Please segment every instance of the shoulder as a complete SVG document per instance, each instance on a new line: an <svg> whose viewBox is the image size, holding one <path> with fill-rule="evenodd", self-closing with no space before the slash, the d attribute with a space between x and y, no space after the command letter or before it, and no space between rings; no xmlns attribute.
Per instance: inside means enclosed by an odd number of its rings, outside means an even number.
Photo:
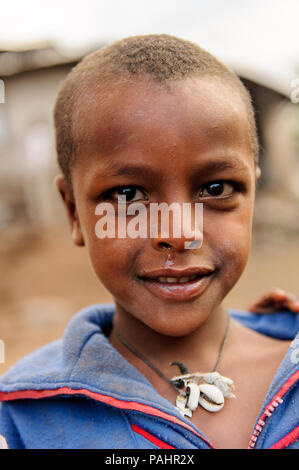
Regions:
<svg viewBox="0 0 299 470"><path fill-rule="evenodd" d="M67 326L62 338L44 346L24 357L0 377L0 423L0 435L4 436L10 448L21 448L44 444L54 447L60 444L62 438L59 434L59 429L64 430L65 417L69 412L71 422L75 422L74 415L80 421L80 416L90 416L91 422L96 410L102 416L108 411L83 397L92 395L101 374L94 372L96 360L103 359L103 344L105 347L105 337L103 330L108 329L111 323L114 307L110 304L97 304L86 308L77 313ZM49 425L53 421L53 432L49 432ZM21 435L26 435L26 443L21 440ZM82 392L87 390L91 392L82 396ZM0 449L6 443L0 440ZM50 441L58 436L58 442ZM73 440L77 439L70 431ZM34 445L32 438L36 440Z"/></svg>
<svg viewBox="0 0 299 470"><path fill-rule="evenodd" d="M62 361L62 340L58 340L44 346L37 350L25 356L0 377L0 400L5 399L5 394L19 390L28 389L32 383L36 388L36 384L40 383L57 381Z"/></svg>
<svg viewBox="0 0 299 470"><path fill-rule="evenodd" d="M96 347L100 347L101 342L100 338L104 336L104 331L110 327L114 310L113 304L95 304L87 307L79 311L72 319L67 326L62 338L44 346L24 357L13 366L4 374L0 378L0 401L5 400L5 394L20 391L38 390L55 388L64 386L70 379L75 368L78 376L88 367L88 359L92 357L95 347L89 346L95 343L94 338L97 337ZM82 363L82 357L85 361L85 367Z"/></svg>
<svg viewBox="0 0 299 470"><path fill-rule="evenodd" d="M257 314L242 310L230 309L229 313L233 319L245 326L257 332L270 337L282 340L291 340L295 337L299 330L299 314L296 314L290 311L278 311L273 313Z"/></svg>

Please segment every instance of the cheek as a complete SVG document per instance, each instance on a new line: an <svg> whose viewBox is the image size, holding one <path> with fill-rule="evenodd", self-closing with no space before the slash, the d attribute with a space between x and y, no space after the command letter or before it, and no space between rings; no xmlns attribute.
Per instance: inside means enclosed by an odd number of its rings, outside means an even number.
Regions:
<svg viewBox="0 0 299 470"><path fill-rule="evenodd" d="M219 257L226 263L221 265L227 270L242 268L244 268L247 262L250 253L251 237L251 232L238 222L229 225L229 230L221 230L217 236L215 248Z"/></svg>
<svg viewBox="0 0 299 470"><path fill-rule="evenodd" d="M231 289L241 276L247 264L250 252L251 245L252 223L252 218L246 212L247 216L235 213L227 214L219 218L219 222L212 232L212 226L207 219L206 224L207 235L206 239L210 249L214 256L215 262L219 264L223 285L223 289L227 292Z"/></svg>
<svg viewBox="0 0 299 470"><path fill-rule="evenodd" d="M87 204L82 204L79 208L80 221L85 243L91 263L98 278L106 288L110 291L112 295L117 296L124 292L128 295L130 291L129 284L132 279L137 258L144 248L145 239L119 238L115 238L115 233L117 233L117 225L115 225L116 232L112 232L110 236L103 238L99 238L96 228L98 221L102 218L95 214L95 206ZM108 226L105 226L105 232Z"/></svg>
<svg viewBox="0 0 299 470"><path fill-rule="evenodd" d="M99 239L94 235L89 237L87 243L86 243L91 263L98 278L111 293L112 295L117 296L124 292L128 293L128 286L132 278L132 274L134 270L135 260L141 248L136 240L124 239L109 239L111 238Z"/></svg>

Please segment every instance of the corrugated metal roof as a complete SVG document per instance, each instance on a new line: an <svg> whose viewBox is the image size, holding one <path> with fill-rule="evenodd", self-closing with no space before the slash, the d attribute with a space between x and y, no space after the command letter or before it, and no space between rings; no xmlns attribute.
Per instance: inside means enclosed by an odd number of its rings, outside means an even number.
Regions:
<svg viewBox="0 0 299 470"><path fill-rule="evenodd" d="M27 71L63 64L74 62L82 57L78 55L68 56L63 55L52 46L48 45L46 47L38 48L38 47L27 49L29 48L24 47L14 50L0 52L0 77L5 77Z"/></svg>

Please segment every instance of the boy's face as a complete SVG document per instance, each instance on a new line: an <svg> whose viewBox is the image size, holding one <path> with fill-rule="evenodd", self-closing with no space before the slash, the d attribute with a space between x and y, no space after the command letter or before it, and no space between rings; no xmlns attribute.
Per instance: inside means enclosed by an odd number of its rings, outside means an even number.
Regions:
<svg viewBox="0 0 299 470"><path fill-rule="evenodd" d="M255 169L250 143L246 108L238 92L209 77L175 82L170 91L150 81L140 81L108 89L100 98L94 96L82 106L80 122L77 129L82 148L72 168L73 198L64 180L60 178L57 183L66 205L74 242L79 245L85 244L97 276L114 297L118 314L131 315L159 333L172 336L182 336L195 330L212 314L219 310L223 299L239 279L247 263L250 249L255 190ZM128 196L127 208L133 202L142 202L149 212L149 203L190 203L203 202L203 242L200 248L185 249L186 238L161 237L149 238L98 238L94 229L99 216L95 214L95 207L102 202L109 202L114 205L117 217L117 197L124 194ZM198 287L198 279L180 284L167 284L162 280L157 280L154 271L167 268L179 270L203 266L209 268L214 272L203 280L204 287ZM126 225L134 216L127 216L125 220Z"/></svg>

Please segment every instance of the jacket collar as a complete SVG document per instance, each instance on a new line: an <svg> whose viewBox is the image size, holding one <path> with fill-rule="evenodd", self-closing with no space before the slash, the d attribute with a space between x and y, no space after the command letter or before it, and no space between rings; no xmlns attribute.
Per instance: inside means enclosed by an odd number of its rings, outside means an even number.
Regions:
<svg viewBox="0 0 299 470"><path fill-rule="evenodd" d="M184 423L190 430L197 431L187 418L183 418L171 403L159 395L153 387L142 374L119 354L110 344L107 337L112 325L112 321L115 308L113 304L96 304L84 309L73 318L67 327L62 340L54 342L25 357L0 378L0 400L15 399L18 394L24 393L23 397L34 398L58 395L55 391L59 390L61 395L74 394L79 390L84 394L90 397L102 397L103 402L114 404L121 408L148 410L158 410L157 416L171 415L174 419ZM265 407L298 370L298 364L294 363L294 348L291 346L271 384L264 402ZM236 311L230 311L231 315L237 320L254 329L259 322L252 317ZM287 313L283 312L284 320ZM252 324L248 325L249 317Z"/></svg>
<svg viewBox="0 0 299 470"><path fill-rule="evenodd" d="M97 389L107 392L113 396L133 400L140 400L144 403L161 404L163 400L144 376L111 346L107 337L112 327L112 321L115 310L114 304L97 304L86 308L74 317L66 329L63 340L63 358L69 381L74 382L83 382ZM237 321L258 332L283 339L287 337L293 338L297 334L281 364L273 380L266 396L265 401L278 392L283 385L298 369L298 363L294 359L294 345L299 346L299 333L296 329L297 325L297 316L290 312L277 312L271 315L267 314L263 315L230 310L230 315ZM168 407L168 401L164 400L163 406Z"/></svg>

